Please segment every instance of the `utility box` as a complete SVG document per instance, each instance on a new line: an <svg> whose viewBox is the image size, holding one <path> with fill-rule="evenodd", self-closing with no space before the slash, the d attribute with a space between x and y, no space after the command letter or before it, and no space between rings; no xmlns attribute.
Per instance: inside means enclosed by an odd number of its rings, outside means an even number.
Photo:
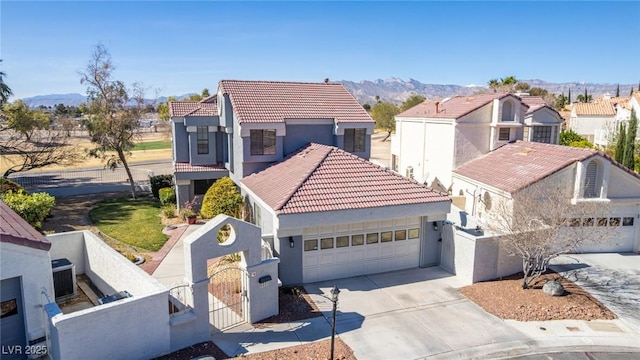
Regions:
<svg viewBox="0 0 640 360"><path fill-rule="evenodd" d="M54 286L55 298L56 300L74 297L77 293L76 275L75 270L75 265L65 258L51 260Z"/></svg>

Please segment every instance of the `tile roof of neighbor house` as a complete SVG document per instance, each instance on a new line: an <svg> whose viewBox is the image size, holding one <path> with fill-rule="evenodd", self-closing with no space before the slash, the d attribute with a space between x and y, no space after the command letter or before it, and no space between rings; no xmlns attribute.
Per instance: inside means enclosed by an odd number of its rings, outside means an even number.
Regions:
<svg viewBox="0 0 640 360"><path fill-rule="evenodd" d="M170 117L200 116L218 116L217 99L217 93L200 101L173 101L169 102L169 111Z"/></svg>
<svg viewBox="0 0 640 360"><path fill-rule="evenodd" d="M224 94L228 94L234 110L240 123L281 123L288 119L333 119L337 122L364 122L373 123L374 121L353 96L346 89L342 84L326 83L315 83L256 81L222 80L218 83L220 91Z"/></svg>
<svg viewBox="0 0 640 360"><path fill-rule="evenodd" d="M573 105L576 115L581 116L615 116L616 112L614 106L611 102L599 102L597 103L574 103Z"/></svg>
<svg viewBox="0 0 640 360"><path fill-rule="evenodd" d="M223 164L198 165L191 165L190 163L182 162L176 162L174 165L174 172L200 172L223 171L228 171Z"/></svg>
<svg viewBox="0 0 640 360"><path fill-rule="evenodd" d="M548 107L547 103L546 103L542 97L537 96L523 95L518 96L520 97L525 104L529 106L529 111L528 109L527 113L531 113L543 107Z"/></svg>
<svg viewBox="0 0 640 360"><path fill-rule="evenodd" d="M477 159L467 163L455 169L454 173L507 192L513 193L550 175L555 173L577 161L582 161L596 155L606 156L597 150L570 147L566 146L531 142L519 141L507 144Z"/></svg>
<svg viewBox="0 0 640 360"><path fill-rule="evenodd" d="M260 172L245 177L241 182L279 214L290 214L380 207L450 201L449 197L415 181L401 176L336 147L312 143L294 153L284 160Z"/></svg>
<svg viewBox="0 0 640 360"><path fill-rule="evenodd" d="M474 111L488 104L495 99L501 99L508 96L519 98L515 95L507 93L492 93L488 94L482 94L470 96L456 96L437 102L437 101L428 100L411 108L395 116L398 117L415 117L420 118L424 117L435 118L444 118L457 119ZM438 103L438 110L436 114L435 106Z"/></svg>
<svg viewBox="0 0 640 360"><path fill-rule="evenodd" d="M4 202L0 201L0 241L42 250L49 250L52 244L47 240L45 236L40 233L36 230L17 214L7 205Z"/></svg>

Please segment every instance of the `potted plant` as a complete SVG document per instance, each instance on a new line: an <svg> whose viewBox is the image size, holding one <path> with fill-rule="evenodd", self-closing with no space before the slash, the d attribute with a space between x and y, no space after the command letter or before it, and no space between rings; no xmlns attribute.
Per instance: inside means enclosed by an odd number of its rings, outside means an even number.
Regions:
<svg viewBox="0 0 640 360"><path fill-rule="evenodd" d="M197 221L197 215L193 208L194 208L195 204L195 197L194 199L190 201L186 201L183 205L180 211L182 217L186 220L188 224L195 224Z"/></svg>

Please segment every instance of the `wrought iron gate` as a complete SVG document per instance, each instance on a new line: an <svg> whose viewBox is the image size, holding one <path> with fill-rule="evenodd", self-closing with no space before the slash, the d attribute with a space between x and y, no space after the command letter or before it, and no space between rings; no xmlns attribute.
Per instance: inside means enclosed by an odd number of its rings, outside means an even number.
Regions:
<svg viewBox="0 0 640 360"><path fill-rule="evenodd" d="M238 324L246 322L248 311L248 306L247 287L248 277L246 271L237 267L229 267L217 271L209 277L208 289L209 295L209 322L216 328L220 330L226 329Z"/></svg>

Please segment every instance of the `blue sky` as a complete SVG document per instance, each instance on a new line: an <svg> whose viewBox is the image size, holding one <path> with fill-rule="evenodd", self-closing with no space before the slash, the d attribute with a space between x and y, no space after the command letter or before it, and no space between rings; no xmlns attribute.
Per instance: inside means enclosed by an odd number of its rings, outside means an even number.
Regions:
<svg viewBox="0 0 640 360"><path fill-rule="evenodd" d="M541 79L553 82L577 81L637 84L640 79L640 2L519 2L513 1L475 2L217 2L149 1L135 2L113 1L37 2L4 0L0 9L0 55L6 83L14 90L15 98L54 93L86 93L78 74L86 64L95 45L101 41L109 49L116 65L115 78L127 83L140 82L149 88L148 97L153 97L155 88L163 95L179 95L208 88L213 91L220 79L320 81L325 78L356 81L390 77L413 78L425 83L469 85L485 84L489 79L513 75L521 79Z"/></svg>

